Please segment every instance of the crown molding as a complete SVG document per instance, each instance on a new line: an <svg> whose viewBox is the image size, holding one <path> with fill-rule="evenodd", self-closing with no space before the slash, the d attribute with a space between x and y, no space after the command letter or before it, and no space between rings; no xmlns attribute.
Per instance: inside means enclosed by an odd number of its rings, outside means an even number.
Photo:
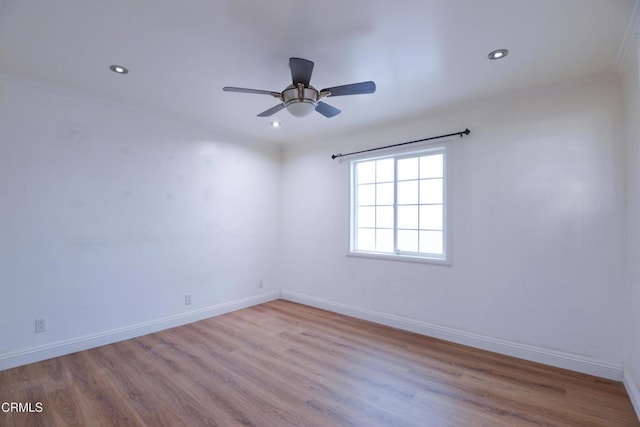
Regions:
<svg viewBox="0 0 640 427"><path fill-rule="evenodd" d="M120 101L89 90L76 88L33 77L25 74L14 74L0 69L0 83L4 82L77 100L116 109L134 114L139 114L154 118L163 122L194 131L202 132L218 139L241 144L253 144L252 140L224 131L216 126L199 119L156 108L135 104Z"/></svg>
<svg viewBox="0 0 640 427"><path fill-rule="evenodd" d="M638 47L637 39L640 32L640 0L635 0L631 15L622 40L617 53L614 65L614 72L621 75L625 73L630 66L634 56L634 50Z"/></svg>
<svg viewBox="0 0 640 427"><path fill-rule="evenodd" d="M20 86L47 92L83 101L115 108L125 109L130 111L149 112L149 110L137 107L104 97L86 90L81 90L67 86L60 85L55 83L32 77L25 74L16 74L0 70L0 80L9 83Z"/></svg>

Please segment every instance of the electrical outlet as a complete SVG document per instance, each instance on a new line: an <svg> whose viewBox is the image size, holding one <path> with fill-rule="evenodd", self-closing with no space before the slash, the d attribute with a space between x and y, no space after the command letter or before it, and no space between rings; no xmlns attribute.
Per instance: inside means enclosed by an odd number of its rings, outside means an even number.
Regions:
<svg viewBox="0 0 640 427"><path fill-rule="evenodd" d="M258 288L263 288L263 280L260 280L258 286Z"/></svg>
<svg viewBox="0 0 640 427"><path fill-rule="evenodd" d="M185 294L184 301L186 306L187 305L191 305L192 303L192 295L190 294Z"/></svg>
<svg viewBox="0 0 640 427"><path fill-rule="evenodd" d="M47 319L45 318L39 318L35 320L35 332L37 333L41 333L46 332L47 328Z"/></svg>

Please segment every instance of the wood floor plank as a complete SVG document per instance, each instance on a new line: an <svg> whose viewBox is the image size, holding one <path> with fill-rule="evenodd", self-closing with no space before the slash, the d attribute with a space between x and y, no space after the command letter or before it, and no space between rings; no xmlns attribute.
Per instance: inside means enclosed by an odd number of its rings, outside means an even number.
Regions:
<svg viewBox="0 0 640 427"><path fill-rule="evenodd" d="M285 301L278 300L153 334L0 372L0 402L43 403L42 413L0 412L0 426L7 426L284 426L434 426L640 426L629 399L621 383L471 348Z"/></svg>

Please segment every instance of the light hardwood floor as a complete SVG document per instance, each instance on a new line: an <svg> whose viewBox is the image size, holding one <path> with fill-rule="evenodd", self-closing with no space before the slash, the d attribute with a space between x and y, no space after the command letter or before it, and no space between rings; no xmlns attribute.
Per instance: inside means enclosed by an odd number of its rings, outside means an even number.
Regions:
<svg viewBox="0 0 640 427"><path fill-rule="evenodd" d="M437 340L289 302L278 300L177 328L86 351L0 372L0 402L43 402L42 413L0 413L0 426L42 425L121 426L131 425L164 426L357 426L640 426L622 384L578 373L566 371Z"/></svg>

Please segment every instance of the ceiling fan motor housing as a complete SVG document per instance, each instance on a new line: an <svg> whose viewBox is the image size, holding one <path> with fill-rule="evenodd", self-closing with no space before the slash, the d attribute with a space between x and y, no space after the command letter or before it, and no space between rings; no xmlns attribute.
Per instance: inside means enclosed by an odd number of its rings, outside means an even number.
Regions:
<svg viewBox="0 0 640 427"><path fill-rule="evenodd" d="M315 110L319 96L319 92L314 87L310 86L304 87L301 83L298 86L290 85L282 92L282 100L288 112L297 117L303 117Z"/></svg>

